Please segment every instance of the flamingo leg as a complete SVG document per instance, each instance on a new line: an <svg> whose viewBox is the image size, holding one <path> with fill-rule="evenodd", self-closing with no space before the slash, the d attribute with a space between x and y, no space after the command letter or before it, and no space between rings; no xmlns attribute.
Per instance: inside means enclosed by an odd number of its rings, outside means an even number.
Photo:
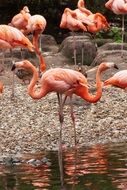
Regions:
<svg viewBox="0 0 127 190"><path fill-rule="evenodd" d="M21 55L21 59L23 60L24 59L23 56L23 48L20 49Z"/></svg>
<svg viewBox="0 0 127 190"><path fill-rule="evenodd" d="M123 57L123 49L124 37L124 29L125 31L124 24L124 13L122 16L122 42L121 49L122 53L121 51L121 57Z"/></svg>
<svg viewBox="0 0 127 190"><path fill-rule="evenodd" d="M81 70L84 63L84 43L82 43L82 55L81 66Z"/></svg>
<svg viewBox="0 0 127 190"><path fill-rule="evenodd" d="M39 39L39 50L42 51L42 47L41 40L41 34L40 32Z"/></svg>
<svg viewBox="0 0 127 190"><path fill-rule="evenodd" d="M13 70L12 77L12 92L11 96L12 100L14 97L14 93L15 81L15 75Z"/></svg>
<svg viewBox="0 0 127 190"><path fill-rule="evenodd" d="M15 83L14 85L15 81L15 72L13 70L12 75L12 88L11 99L13 99L15 95L14 96L14 91ZM12 49L10 49L11 56L12 62L12 66L14 63L14 61Z"/></svg>
<svg viewBox="0 0 127 190"><path fill-rule="evenodd" d="M74 135L74 141L75 147L77 143L76 136L76 132L75 121L75 117L73 112L73 108L72 95L68 96L70 97L70 105L71 117L73 125ZM67 97L67 96L66 94L63 100L61 106L62 112L63 114L63 108L65 104ZM63 116L62 114L62 118L63 120Z"/></svg>
<svg viewBox="0 0 127 190"><path fill-rule="evenodd" d="M64 117L63 116L63 112L62 99L62 94L57 93L59 108L59 115L60 127L59 140L59 150L61 153L62 149L62 135L63 123Z"/></svg>
<svg viewBox="0 0 127 190"><path fill-rule="evenodd" d="M73 36L73 50L74 60L75 68L77 64L76 51L76 40L74 34L74 32L72 32Z"/></svg>

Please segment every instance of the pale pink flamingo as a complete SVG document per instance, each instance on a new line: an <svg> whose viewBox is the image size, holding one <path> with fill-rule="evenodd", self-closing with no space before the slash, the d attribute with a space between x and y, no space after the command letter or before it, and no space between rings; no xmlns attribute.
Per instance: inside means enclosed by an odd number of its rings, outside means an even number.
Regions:
<svg viewBox="0 0 127 190"><path fill-rule="evenodd" d="M46 26L47 23L45 18L41 15L31 15L27 6L25 6L24 5L23 10L21 10L19 14L15 15L12 19L11 23L8 24L17 28L22 31L24 35L27 35L31 33L33 34L33 44L35 47L35 51L39 58L40 65L39 70L43 72L46 68L46 65L43 57L39 48L39 37L44 30Z"/></svg>
<svg viewBox="0 0 127 190"><path fill-rule="evenodd" d="M118 87L124 89L126 89L127 87L127 70L122 70L116 73L110 78L105 81L104 82L104 86L110 85L113 86Z"/></svg>
<svg viewBox="0 0 127 190"><path fill-rule="evenodd" d="M24 34L27 29L26 28L26 27L28 23L28 20L31 16L29 9L27 6L24 6L22 10L19 12L21 13L19 13L14 16L9 24L9 25L17 28L23 32Z"/></svg>
<svg viewBox="0 0 127 190"><path fill-rule="evenodd" d="M45 60L44 59L41 53L40 47L41 48L40 46L39 48L39 40L41 40L40 36L42 35L40 34L44 32L42 31L44 31L47 24L47 22L45 18L41 15L33 15L29 18L28 23L26 27L28 29L24 32L27 34L32 33L33 35L33 44L35 48L35 52L36 52L39 58L39 62L40 64L39 68L42 73L46 68ZM40 44L41 46L41 43Z"/></svg>
<svg viewBox="0 0 127 190"><path fill-rule="evenodd" d="M59 119L61 127L60 128L60 148L61 146L62 132L64 116L63 115L63 108L65 104L65 102L68 96L70 99L70 104L71 116L73 124L75 140L75 145L76 143L76 135L75 124L75 120L73 112L72 98L73 94L75 94L85 100L91 103L95 103L100 100L100 99L102 95L102 90L101 73L108 69L112 67L116 67L116 66L113 62L109 62L101 63L98 68L96 76L96 79L97 91L95 95L92 95L89 93L88 84L86 77L81 73L77 71L69 69L57 68L51 69L46 71L42 76L40 82L40 91L37 91L35 86L37 81L38 81L38 73L36 68L32 63L27 60L17 62L13 65L12 70L16 68L22 68L27 70L31 70L33 74L33 76L30 83L28 87L28 94L34 99L40 99L47 95L48 93L55 92L57 93L59 108ZM65 95L64 99L61 95Z"/></svg>
<svg viewBox="0 0 127 190"><path fill-rule="evenodd" d="M127 0L109 0L105 5L106 8L110 9L114 13L118 15L122 15L122 43L121 50L123 50L124 35L124 29L125 31L124 26L124 15L127 14Z"/></svg>

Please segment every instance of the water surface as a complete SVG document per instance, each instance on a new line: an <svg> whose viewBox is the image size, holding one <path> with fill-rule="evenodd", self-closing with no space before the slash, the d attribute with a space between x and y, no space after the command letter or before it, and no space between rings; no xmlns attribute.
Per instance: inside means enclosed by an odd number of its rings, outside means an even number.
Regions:
<svg viewBox="0 0 127 190"><path fill-rule="evenodd" d="M22 159L23 163L16 164L10 165L0 164L0 190L121 190L127 190L127 143L113 143L104 145L99 144L89 147L84 147L77 149L72 148L66 149L58 156L58 152L56 151L43 152L35 154L23 155ZM35 164L31 159L36 160Z"/></svg>

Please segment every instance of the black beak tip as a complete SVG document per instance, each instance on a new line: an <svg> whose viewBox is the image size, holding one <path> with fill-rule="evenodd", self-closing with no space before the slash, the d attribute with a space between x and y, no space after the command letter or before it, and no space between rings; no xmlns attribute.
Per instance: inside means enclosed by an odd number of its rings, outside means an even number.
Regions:
<svg viewBox="0 0 127 190"><path fill-rule="evenodd" d="M13 64L11 70L12 71L14 71L16 67L15 64Z"/></svg>
<svg viewBox="0 0 127 190"><path fill-rule="evenodd" d="M114 68L119 69L117 65L115 63Z"/></svg>

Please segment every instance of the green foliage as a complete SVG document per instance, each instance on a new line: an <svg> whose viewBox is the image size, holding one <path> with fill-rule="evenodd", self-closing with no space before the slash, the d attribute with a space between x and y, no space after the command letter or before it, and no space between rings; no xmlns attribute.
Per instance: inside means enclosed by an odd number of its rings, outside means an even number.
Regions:
<svg viewBox="0 0 127 190"><path fill-rule="evenodd" d="M114 39L115 42L122 42L121 28L114 26L115 27L111 27L110 32L109 30L108 36L113 39Z"/></svg>
<svg viewBox="0 0 127 190"><path fill-rule="evenodd" d="M110 38L108 39L113 39L113 41L118 43L122 42L122 39L121 28L117 27L118 26L115 26L111 27L109 31L105 32L106 31L101 31L96 34L96 38L100 38L100 39L104 38L105 39Z"/></svg>

